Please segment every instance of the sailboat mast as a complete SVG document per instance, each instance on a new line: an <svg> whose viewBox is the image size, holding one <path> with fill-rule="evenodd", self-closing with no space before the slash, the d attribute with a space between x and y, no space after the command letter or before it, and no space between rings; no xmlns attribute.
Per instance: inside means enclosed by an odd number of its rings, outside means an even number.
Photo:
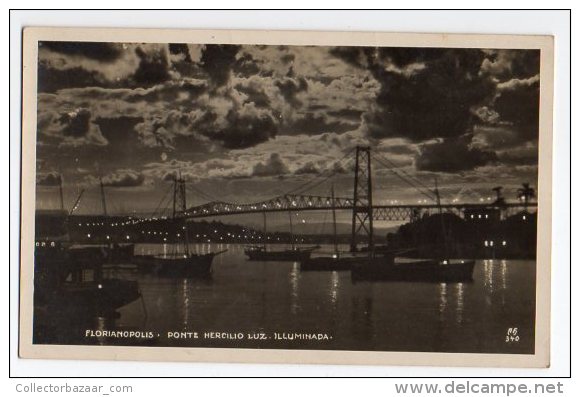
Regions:
<svg viewBox="0 0 580 397"><path fill-rule="evenodd" d="M77 198L74 203L69 212L69 215L72 215L75 210L76 210L79 204L83 194L85 190L86 189L82 189L77 197Z"/></svg>
<svg viewBox="0 0 580 397"><path fill-rule="evenodd" d="M266 213L264 210L263 212L263 246L265 251L266 249L266 243L267 225Z"/></svg>
<svg viewBox="0 0 580 397"><path fill-rule="evenodd" d="M100 182L100 188L101 198L103 213L106 218L107 215L107 211L106 200L103 182L102 179L102 177L99 178Z"/></svg>
<svg viewBox="0 0 580 397"><path fill-rule="evenodd" d="M184 237L184 248L185 254L188 258L190 254L189 249L189 238L186 218L184 216L186 212L187 207L186 200L186 194L185 181L179 173L179 186L181 202L181 212L183 217Z"/></svg>
<svg viewBox="0 0 580 397"><path fill-rule="evenodd" d="M172 216L175 221L176 215L176 204L178 187L178 183L177 176L174 177L173 192L173 209Z"/></svg>
<svg viewBox="0 0 580 397"><path fill-rule="evenodd" d="M336 218L336 211L334 185L331 185L331 196L332 200L331 202L332 208L333 230L333 236L334 250L337 255L338 253L337 231Z"/></svg>
<svg viewBox="0 0 580 397"><path fill-rule="evenodd" d="M442 209L441 205L440 194L439 192L437 178L435 178L435 192L438 210L441 225L443 241L445 259L449 259L448 258L447 235L444 221Z"/></svg>
<svg viewBox="0 0 580 397"><path fill-rule="evenodd" d="M62 175L63 174L59 175L59 187L60 203L61 211L64 211L64 205L63 190L63 186Z"/></svg>
<svg viewBox="0 0 580 397"><path fill-rule="evenodd" d="M291 242L291 246L292 250L295 250L295 245L293 229L292 216L292 215L291 211L288 212L290 228Z"/></svg>

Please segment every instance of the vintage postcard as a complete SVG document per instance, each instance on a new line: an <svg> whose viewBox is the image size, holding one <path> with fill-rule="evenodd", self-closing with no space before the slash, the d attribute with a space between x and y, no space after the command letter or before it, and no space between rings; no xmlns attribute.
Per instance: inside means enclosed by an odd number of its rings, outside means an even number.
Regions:
<svg viewBox="0 0 580 397"><path fill-rule="evenodd" d="M31 28L24 29L23 76L20 356L25 358L476 366L549 367L553 38L546 36L409 34L388 33Z"/></svg>

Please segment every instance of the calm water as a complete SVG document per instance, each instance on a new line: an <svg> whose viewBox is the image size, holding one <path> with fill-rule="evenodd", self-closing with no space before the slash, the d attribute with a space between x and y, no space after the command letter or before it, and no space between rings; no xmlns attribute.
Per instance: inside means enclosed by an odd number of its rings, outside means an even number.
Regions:
<svg viewBox="0 0 580 397"><path fill-rule="evenodd" d="M243 254L243 245L206 245L196 246L199 251L229 249L226 253L215 258L211 279L163 279L126 270L117 270L115 276L138 280L144 298L122 308L118 319L106 322L101 319L94 327L98 329L127 329L153 332L157 336L151 344L165 346L194 346L296 348L397 351L533 353L535 300L535 262L526 260L486 260L477 262L472 283L351 282L350 272L300 272L299 263L283 262L249 262ZM329 340L275 340L273 334L294 333L323 333L329 335ZM204 332L244 333L244 339L202 339ZM197 331L200 339L167 339L167 332ZM171 249L160 245L136 246L136 253L153 253ZM519 340L506 342L507 329L517 327ZM261 340L248 340L247 334L264 333L271 339ZM71 337L70 343L91 343L81 338L76 341Z"/></svg>

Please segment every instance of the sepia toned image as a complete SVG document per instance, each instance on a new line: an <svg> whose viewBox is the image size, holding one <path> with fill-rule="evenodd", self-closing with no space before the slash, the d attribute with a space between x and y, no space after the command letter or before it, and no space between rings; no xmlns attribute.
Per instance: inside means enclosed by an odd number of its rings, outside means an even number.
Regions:
<svg viewBox="0 0 580 397"><path fill-rule="evenodd" d="M128 359L178 359L183 350L193 359L221 360L216 354L234 349L259 356L244 361L278 361L307 362L430 363L420 353L460 353L485 356L489 365L501 365L503 357L516 357L516 366L548 365L549 293L549 208L550 182L541 178L551 172L551 41L546 37L460 36L447 41L436 35L351 37L296 32L269 36L271 32L233 32L227 40L215 32L181 35L179 31L138 31L34 29L25 33L25 64L32 67L25 76L24 125L23 195L31 201L22 211L23 232L31 235L22 241L23 357L55 357L60 346L80 348L74 358L100 358L92 346L107 352L101 358L111 358L117 348L130 347L141 353L124 352ZM370 359L312 355L308 352L409 353L410 361L378 356Z"/></svg>

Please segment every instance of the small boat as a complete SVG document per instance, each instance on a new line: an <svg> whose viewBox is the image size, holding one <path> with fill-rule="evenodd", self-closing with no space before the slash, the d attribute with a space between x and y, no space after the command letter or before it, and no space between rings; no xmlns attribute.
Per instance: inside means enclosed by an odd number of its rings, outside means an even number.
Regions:
<svg viewBox="0 0 580 397"><path fill-rule="evenodd" d="M401 257L399 261L395 261L395 256L384 249L378 253L367 248L369 259L356 264L351 268L351 276L353 281L361 281L365 280L374 281L399 281L422 282L467 282L472 281L472 278L475 261L471 260L429 259L423 260L409 259L405 260ZM442 212L437 180L435 180L435 194L440 217L445 251L448 252L445 226ZM375 258L382 254L383 261L377 261Z"/></svg>
<svg viewBox="0 0 580 397"><path fill-rule="evenodd" d="M108 265L113 264L113 265L131 263L134 255L134 251L135 245L130 243L128 244L120 244L115 243L111 244L76 244L72 246L76 249L85 248L98 248L104 256L104 264Z"/></svg>
<svg viewBox="0 0 580 397"><path fill-rule="evenodd" d="M245 249L244 252L248 257L249 260L258 261L296 261L298 262L307 260L311 255L314 250L319 247L296 248L288 249L277 251L270 251L265 248L267 247L259 246L250 246Z"/></svg>
<svg viewBox="0 0 580 397"><path fill-rule="evenodd" d="M358 263L366 258L362 258L352 253L347 253L339 252L337 238L336 217L334 191L334 186L331 187L332 207L333 229L333 240L334 250L332 254L323 254L313 257L308 257L302 260L300 264L300 271L350 271L354 264Z"/></svg>
<svg viewBox="0 0 580 397"><path fill-rule="evenodd" d="M134 252L135 245L131 243L125 244L115 244L107 247L107 262L112 264L129 263L133 260Z"/></svg>
<svg viewBox="0 0 580 397"><path fill-rule="evenodd" d="M190 254L156 255L135 255L132 262L137 265L140 272L153 274L164 277L179 277L186 278L202 276L207 276L211 274L211 268L214 257L224 252L226 250L217 252L205 254Z"/></svg>
<svg viewBox="0 0 580 397"><path fill-rule="evenodd" d="M328 256L327 255L308 258L304 260L300 263L300 271L349 271L358 263L368 259L365 257L363 258L359 257L335 253Z"/></svg>
<svg viewBox="0 0 580 397"><path fill-rule="evenodd" d="M397 261L385 259L382 261L364 261L354 264L351 270L352 281L400 281L423 282L467 282L472 281L473 268L475 264L475 260L418 260L395 262Z"/></svg>
<svg viewBox="0 0 580 397"><path fill-rule="evenodd" d="M185 181L180 175L174 182L173 221L176 226L180 226L180 230L184 231L181 235L181 243L183 246L183 252L178 252L178 246L172 254L158 255L134 255L132 261L137 266L139 271L145 273L151 273L163 277L180 277L184 278L209 276L211 273L211 268L214 257L228 250L203 254L191 253L189 247L188 231L185 219L177 212L179 208L182 215L186 210L186 194Z"/></svg>
<svg viewBox="0 0 580 397"><path fill-rule="evenodd" d="M36 241L35 258L35 308L49 308L68 313L75 313L79 315L111 315L118 309L140 298L141 296L137 281L103 277L103 265L106 259L105 253L102 247L82 247L71 245L58 241L41 239Z"/></svg>
<svg viewBox="0 0 580 397"><path fill-rule="evenodd" d="M290 229L291 243L291 248L282 250L268 250L265 243L267 226L266 219L266 213L263 212L264 245L257 245L249 246L244 249L244 252L248 259L254 261L289 261L298 262L307 260L311 255L313 251L319 248L319 246L305 247L296 247L293 231L292 217L291 212L288 212Z"/></svg>

